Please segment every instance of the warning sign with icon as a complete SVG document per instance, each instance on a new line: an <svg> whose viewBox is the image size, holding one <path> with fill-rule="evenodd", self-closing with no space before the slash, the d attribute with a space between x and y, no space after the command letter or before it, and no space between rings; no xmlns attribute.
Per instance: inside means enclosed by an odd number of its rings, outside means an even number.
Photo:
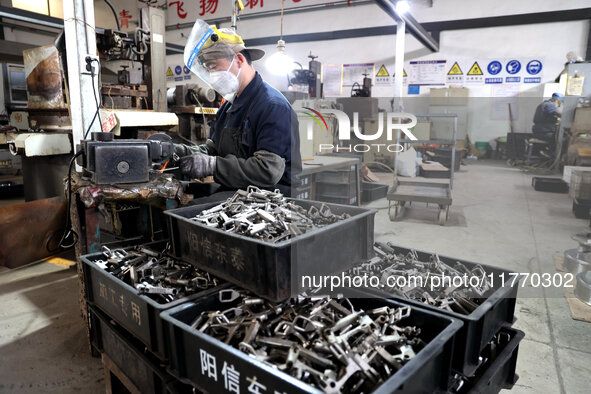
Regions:
<svg viewBox="0 0 591 394"><path fill-rule="evenodd" d="M387 68L385 64L382 64L375 75L374 81L376 85L386 86L386 85L390 86L394 85L395 81L395 73L390 73L388 69L393 70L395 65L389 65ZM407 78L403 78L403 83L407 82ZM406 70L402 76L407 77Z"/></svg>
<svg viewBox="0 0 591 394"><path fill-rule="evenodd" d="M478 64L478 62L474 62L473 66L470 69L468 73L468 75L483 75L483 73L481 69Z"/></svg>
<svg viewBox="0 0 591 394"><path fill-rule="evenodd" d="M452 66L449 70L446 76L446 83L451 84L463 84L464 80L464 75L462 70L457 61L455 61Z"/></svg>
<svg viewBox="0 0 591 394"><path fill-rule="evenodd" d="M170 66L167 68L166 75L166 79L170 81L170 80L174 80L174 74L171 67Z"/></svg>
<svg viewBox="0 0 591 394"><path fill-rule="evenodd" d="M375 85L391 85L394 83L393 79L390 75L390 74L384 64L382 64L379 69L375 76Z"/></svg>
<svg viewBox="0 0 591 394"><path fill-rule="evenodd" d="M477 61L475 61L468 72L464 82L468 83L477 84L484 83L484 74Z"/></svg>
<svg viewBox="0 0 591 394"><path fill-rule="evenodd" d="M376 77L387 77L390 75L384 65L382 64L378 71L376 75Z"/></svg>

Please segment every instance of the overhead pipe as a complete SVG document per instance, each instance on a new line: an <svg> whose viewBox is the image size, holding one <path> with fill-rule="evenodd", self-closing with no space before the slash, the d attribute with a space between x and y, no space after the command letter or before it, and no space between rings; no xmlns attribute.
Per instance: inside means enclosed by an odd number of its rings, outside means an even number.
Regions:
<svg viewBox="0 0 591 394"><path fill-rule="evenodd" d="M394 0L375 0L376 4L397 22L404 21L407 29L411 35L427 48L433 52L439 52L439 42L432 37L414 17L408 13L401 14L396 11Z"/></svg>

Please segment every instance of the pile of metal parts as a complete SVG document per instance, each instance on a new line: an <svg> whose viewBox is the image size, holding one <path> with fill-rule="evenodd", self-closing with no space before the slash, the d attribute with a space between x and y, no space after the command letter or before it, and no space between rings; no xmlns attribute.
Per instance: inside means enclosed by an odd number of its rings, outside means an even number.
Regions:
<svg viewBox="0 0 591 394"><path fill-rule="evenodd" d="M238 190L233 196L223 203L201 212L192 219L208 226L243 235L260 239L267 242L275 243L292 238L317 228L325 226L350 217L346 212L341 215L334 214L327 205L323 204L319 207L311 206L308 210L288 200L277 189L273 192L260 189L254 186L250 186L245 190Z"/></svg>
<svg viewBox="0 0 591 394"><path fill-rule="evenodd" d="M223 282L208 273L200 270L190 264L174 259L167 254L168 247L160 253L146 247L138 246L131 250L119 249L111 250L104 245L101 250L106 260L96 260L95 264L121 280L137 289L142 294L146 294L156 301L162 303L167 303L219 285Z"/></svg>
<svg viewBox="0 0 591 394"><path fill-rule="evenodd" d="M374 246L377 257L350 269L348 273L356 276L371 275L380 277L380 290L395 295L415 300L443 309L467 315L476 309L494 290L488 274L481 265L477 265L470 269L458 261L452 266L441 261L436 253L431 255L429 261L420 261L417 253L413 250L406 254L397 254L391 243L385 244L376 242ZM432 287L428 285L434 283L433 278L445 276L449 277L462 276L479 278L477 286L468 285L464 286ZM403 276L406 280L400 281L391 279ZM405 284L404 288L398 284ZM442 279L439 283L445 283Z"/></svg>
<svg viewBox="0 0 591 394"><path fill-rule="evenodd" d="M226 310L204 311L192 323L192 327L240 350L259 360L267 363L307 383L330 393L351 392L370 392L398 370L426 345L421 338L421 328L404 325L403 320L411 315L411 307L405 306L400 308L385 306L366 311L354 307L348 298L311 297L298 297L279 304L274 304L259 298L255 298L248 293L232 289L224 289L219 292L219 302L229 305Z"/></svg>

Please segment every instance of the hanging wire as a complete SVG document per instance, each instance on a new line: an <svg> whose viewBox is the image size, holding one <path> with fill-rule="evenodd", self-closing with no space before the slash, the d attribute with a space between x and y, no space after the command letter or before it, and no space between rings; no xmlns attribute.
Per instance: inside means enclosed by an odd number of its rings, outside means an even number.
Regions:
<svg viewBox="0 0 591 394"><path fill-rule="evenodd" d="M282 40L283 32L283 23L284 5L284 0L282 0L281 13L281 21L280 36L280 40Z"/></svg>

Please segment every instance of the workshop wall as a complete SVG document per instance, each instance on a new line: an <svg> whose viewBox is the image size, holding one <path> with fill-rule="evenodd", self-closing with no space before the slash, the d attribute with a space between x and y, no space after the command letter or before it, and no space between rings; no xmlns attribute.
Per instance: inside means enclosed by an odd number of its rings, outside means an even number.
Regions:
<svg viewBox="0 0 591 394"><path fill-rule="evenodd" d="M447 60L450 67L455 60L483 59L534 58L543 61L542 84L519 85L519 102L512 104L513 130L525 132L531 129L533 114L542 97L544 83L553 82L563 68L567 52L572 51L584 57L589 29L589 21L565 22L463 30L441 32L440 42L441 50L437 53L431 53L407 33L405 59L407 67L410 60ZM374 4L344 8L285 15L283 28L286 39L286 51L295 60L306 66L310 51L324 64L375 63L376 73L381 64L385 64L391 74L394 70L395 35L297 43L289 43L289 35L392 25L394 21ZM411 1L411 14L420 22L452 20L581 8L589 6L589 2L576 0L560 3L550 0L539 1L483 0L476 5L465 0L435 1L432 8L428 6L427 1ZM490 114L495 103L492 85L476 85L469 87L471 97L466 109L469 134L473 141L487 141L506 134L510 129L508 112L498 120ZM238 29L245 39L278 36L280 28L280 18L276 16L238 22ZM428 98L430 87L421 85L420 94L408 97L405 86L405 110L424 113L429 104ZM393 86L382 87L374 86L371 96L380 97L380 108L390 111ZM286 89L288 80L284 77L275 77L266 70L263 62L254 66L270 84L279 89ZM170 30L167 35L167 42L183 45L191 29ZM182 55L168 56L168 64L182 64ZM268 54L276 53L275 45L261 46ZM344 87L341 96L349 96L351 87ZM306 5L304 0L297 4Z"/></svg>
<svg viewBox="0 0 591 394"><path fill-rule="evenodd" d="M566 53L571 50L584 57L589 28L589 21L566 22L441 32L441 51L434 54L430 53L413 38L407 34L405 60L446 60L450 62L458 60L528 57L539 59L543 62L543 79L541 84L519 85L519 100L514 115L513 127L517 132L530 130L533 111L542 96L544 83L553 81L563 68ZM287 43L287 53L295 60L306 65L310 51L324 64L375 63L377 69L384 63L390 72L394 71L395 35L299 43L289 43L289 35L393 25L394 21L375 4L370 4L295 14L285 15L283 28ZM589 7L589 0L575 0L559 3L553 0L480 0L477 5L467 0L411 0L411 13L420 22L455 20ZM473 140L488 140L504 134L509 130L509 119L493 119L490 115L493 105L493 87L485 85L469 86L471 100L467 106L469 131ZM274 16L239 22L239 32L247 39L279 36L280 17ZM134 0L122 0L114 2L123 30L132 31L138 24L141 2ZM25 30L3 27L6 40L47 45L55 39L53 35L36 33L33 25L22 24L32 30ZM200 0L184 0L184 9L188 15L182 20L173 6L167 12L167 26L190 22L200 14ZM113 14L103 1L96 1L95 6L95 24L100 27L115 28ZM410 111L419 111L427 105L430 87L421 86L419 94L405 98L405 108ZM380 98L380 109L389 110L393 86L373 86L373 96ZM271 76L262 63L255 66L266 80L279 89L287 88L287 78ZM184 45L191 28L167 31L167 42ZM327 0L302 0L298 2L286 0L285 8L330 2ZM205 16L214 17L226 16L229 1L220 0L217 13ZM268 2L260 9L245 10L246 13L279 8L281 2ZM167 64L182 64L182 55L167 57ZM275 44L261 47L271 54L276 51ZM340 96L348 96L351 88L345 87ZM2 6L11 6L11 0L0 0ZM180 83L171 79L168 86Z"/></svg>

